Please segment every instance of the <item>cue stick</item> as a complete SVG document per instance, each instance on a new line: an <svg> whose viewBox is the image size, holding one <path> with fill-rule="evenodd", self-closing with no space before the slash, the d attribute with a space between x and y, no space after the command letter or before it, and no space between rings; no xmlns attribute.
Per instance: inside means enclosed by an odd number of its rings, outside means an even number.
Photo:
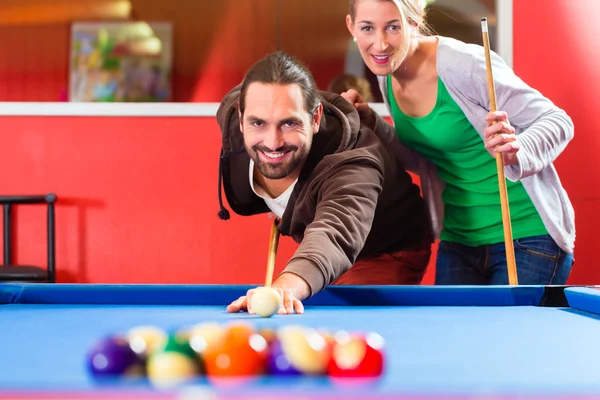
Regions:
<svg viewBox="0 0 600 400"><path fill-rule="evenodd" d="M268 258L267 265L267 269L265 283L265 287L271 287L272 281L277 252L279 237L279 232L277 226L277 218L275 218L272 225L270 237Z"/></svg>
<svg viewBox="0 0 600 400"><path fill-rule="evenodd" d="M503 158L501 153L496 152L495 154L498 177L498 182L500 191L500 195L505 244L508 273L509 285L518 285L516 265L513 243L512 231L506 183L505 179ZM497 111L496 107L496 96L491 61L487 18L483 17L481 21L484 48L485 52L489 97L490 97L490 111L494 112Z"/></svg>

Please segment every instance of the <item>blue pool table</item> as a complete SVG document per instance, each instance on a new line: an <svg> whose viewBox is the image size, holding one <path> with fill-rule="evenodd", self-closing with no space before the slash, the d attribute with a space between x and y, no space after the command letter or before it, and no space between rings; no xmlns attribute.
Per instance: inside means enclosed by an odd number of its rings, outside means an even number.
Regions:
<svg viewBox="0 0 600 400"><path fill-rule="evenodd" d="M180 395L194 393L198 399L318 399L467 398L484 395L488 398L583 398L592 398L600 394L600 290L592 287L544 287L540 286L466 287L417 286L413 287L331 287L305 302L306 309L303 315L278 315L266 318L240 313L226 314L225 306L247 291L247 286L213 285L90 285L56 284L0 284L0 397L10 394L14 398L122 398L189 398ZM201 322L225 322L244 319L259 328L298 324L330 330L375 331L384 337L386 360L384 376L375 381L340 384L323 377L276 378L266 377L236 385L216 385L200 380L184 387L160 391L145 381L127 385L121 382L99 384L90 377L85 367L85 354L98 338L140 325L156 325L169 331Z"/></svg>

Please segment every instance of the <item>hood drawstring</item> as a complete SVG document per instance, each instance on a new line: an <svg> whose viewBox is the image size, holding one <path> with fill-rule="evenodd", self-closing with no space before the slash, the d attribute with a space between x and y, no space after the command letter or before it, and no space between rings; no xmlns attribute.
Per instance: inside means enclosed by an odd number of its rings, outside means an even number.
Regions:
<svg viewBox="0 0 600 400"><path fill-rule="evenodd" d="M223 156L223 151L221 148L219 160L218 184L218 198L220 209L218 213L219 218L223 220L227 220L230 218L230 214L228 210L224 206L222 200L222 172L223 174L222 167L224 154Z"/></svg>
<svg viewBox="0 0 600 400"><path fill-rule="evenodd" d="M224 207L222 199L222 185L223 167L223 163L225 158L230 156L240 154L244 152L246 148L243 148L238 150L231 152L227 154L223 154L223 149L221 149L220 154L219 160L218 181L218 200L220 208L218 215L220 219L224 220L228 220L230 217L230 212Z"/></svg>

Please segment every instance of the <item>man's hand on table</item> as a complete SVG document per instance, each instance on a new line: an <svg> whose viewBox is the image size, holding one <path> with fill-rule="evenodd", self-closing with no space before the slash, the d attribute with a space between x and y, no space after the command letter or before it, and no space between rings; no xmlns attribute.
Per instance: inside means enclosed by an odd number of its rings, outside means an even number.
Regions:
<svg viewBox="0 0 600 400"><path fill-rule="evenodd" d="M300 314L304 312L302 301L310 296L310 287L304 279L292 273L282 273L273 283L271 287L277 291L283 300L280 308L277 314L292 314L296 313ZM241 311L246 311L251 314L255 314L250 306L251 302L251 298L255 289L250 289L245 296L242 296L230 304L227 308L227 312L233 313Z"/></svg>

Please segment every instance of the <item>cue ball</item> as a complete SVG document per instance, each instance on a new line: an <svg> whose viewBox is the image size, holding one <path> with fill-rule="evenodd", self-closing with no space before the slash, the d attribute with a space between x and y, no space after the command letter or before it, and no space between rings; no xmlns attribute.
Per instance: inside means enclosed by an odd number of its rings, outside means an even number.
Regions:
<svg viewBox="0 0 600 400"><path fill-rule="evenodd" d="M281 308L282 300L278 291L270 287L257 287L251 297L251 308L253 312L262 317L270 317L278 312L277 311Z"/></svg>

